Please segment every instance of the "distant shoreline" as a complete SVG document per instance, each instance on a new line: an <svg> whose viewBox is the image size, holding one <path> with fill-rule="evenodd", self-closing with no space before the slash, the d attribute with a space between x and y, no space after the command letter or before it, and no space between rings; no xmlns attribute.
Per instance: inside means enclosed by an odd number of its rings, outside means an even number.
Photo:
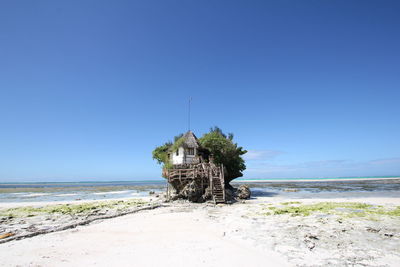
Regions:
<svg viewBox="0 0 400 267"><path fill-rule="evenodd" d="M277 182L311 182L338 181L359 181L380 180L395 180L400 179L400 177L373 177L369 178L321 178L301 179L278 179L258 179L238 180L234 180L231 182L238 183L245 183L252 182L250 183Z"/></svg>
<svg viewBox="0 0 400 267"><path fill-rule="evenodd" d="M15 186L30 186L34 187L39 186L58 186L62 187L67 186L80 186L84 187L91 186L89 187L106 186L130 186L147 185L160 184L164 184L168 181L165 179L154 179L150 180L146 180L108 181L72 181L52 182L48 181L44 182L0 182L0 188L4 187ZM238 183L249 182L304 182L311 181L309 182L328 181L354 181L377 180L389 180L400 179L400 176L394 176L380 177L350 177L312 178L255 178L251 179L241 178L232 180L233 183L238 182Z"/></svg>

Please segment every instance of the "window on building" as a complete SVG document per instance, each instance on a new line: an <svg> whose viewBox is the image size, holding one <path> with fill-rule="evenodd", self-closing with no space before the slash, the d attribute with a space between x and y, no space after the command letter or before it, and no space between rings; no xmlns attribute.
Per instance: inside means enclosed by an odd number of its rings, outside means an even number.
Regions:
<svg viewBox="0 0 400 267"><path fill-rule="evenodd" d="M188 155L194 155L194 148L188 148Z"/></svg>
<svg viewBox="0 0 400 267"><path fill-rule="evenodd" d="M179 149L177 149L176 152L176 156L180 155L179 154Z"/></svg>

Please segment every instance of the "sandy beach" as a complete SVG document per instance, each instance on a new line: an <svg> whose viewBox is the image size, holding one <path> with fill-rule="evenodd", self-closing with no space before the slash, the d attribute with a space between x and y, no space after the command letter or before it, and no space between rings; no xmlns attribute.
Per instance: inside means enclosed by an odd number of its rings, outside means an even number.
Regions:
<svg viewBox="0 0 400 267"><path fill-rule="evenodd" d="M291 199L279 196L268 197L264 196L229 205L197 204L183 202L164 203L159 199L146 198L132 209L130 214L102 220L100 217L112 213L114 209L99 210L82 218L82 216L51 216L46 219L35 220L35 216L22 218L25 225L34 224L35 229L47 229L53 220L56 225L69 223L76 220L95 219L88 224L64 230L0 244L1 266L160 266L241 266L245 265L258 266L399 266L400 258L400 216L392 216L376 213L374 209L393 211L400 205L400 198L387 197L347 198L323 198ZM270 212L303 206L327 205L323 203L338 203L334 213L323 210L297 216L292 213L274 214ZM368 216L347 216L358 212L354 207L346 208L339 206L348 203L364 203L368 208ZM7 231L7 227L21 228L21 223L16 218L2 221L2 232ZM29 203L17 204L17 206L45 206L52 203ZM1 205L2 210L9 209L12 204ZM135 208L154 207L158 207L136 211Z"/></svg>

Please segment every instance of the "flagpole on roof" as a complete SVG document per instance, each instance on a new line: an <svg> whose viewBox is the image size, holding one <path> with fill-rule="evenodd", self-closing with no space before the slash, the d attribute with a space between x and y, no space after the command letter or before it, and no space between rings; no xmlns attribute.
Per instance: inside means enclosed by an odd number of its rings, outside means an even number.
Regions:
<svg viewBox="0 0 400 267"><path fill-rule="evenodd" d="M192 97L189 97L188 113L188 131L192 130L191 129L190 121L191 109L191 105Z"/></svg>

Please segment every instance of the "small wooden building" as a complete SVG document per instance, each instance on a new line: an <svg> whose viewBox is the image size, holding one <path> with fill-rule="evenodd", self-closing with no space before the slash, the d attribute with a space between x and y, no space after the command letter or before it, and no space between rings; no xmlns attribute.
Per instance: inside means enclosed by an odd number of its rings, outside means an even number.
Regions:
<svg viewBox="0 0 400 267"><path fill-rule="evenodd" d="M169 198L186 198L192 201L201 202L212 199L216 203L225 203L225 193L224 170L223 166L218 166L212 162L212 157L207 149L202 148L197 138L191 130L184 134L178 147L174 147L175 150L169 152L168 156L172 167L163 169L163 176L167 179L169 184L167 194Z"/></svg>
<svg viewBox="0 0 400 267"><path fill-rule="evenodd" d="M202 153L199 153L200 144L199 143L197 138L192 131L189 131L182 137L184 141L182 143L175 151L171 151L169 155L170 155L170 161L173 165L188 164L193 164L200 163L200 158Z"/></svg>

